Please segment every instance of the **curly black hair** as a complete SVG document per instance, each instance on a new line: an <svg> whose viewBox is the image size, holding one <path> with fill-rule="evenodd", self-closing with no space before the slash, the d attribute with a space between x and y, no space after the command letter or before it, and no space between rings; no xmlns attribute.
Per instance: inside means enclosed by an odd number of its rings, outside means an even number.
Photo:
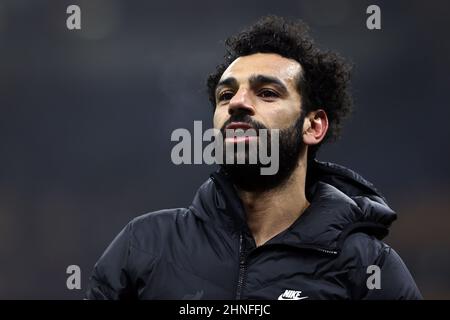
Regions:
<svg viewBox="0 0 450 320"><path fill-rule="evenodd" d="M315 44L309 34L307 25L301 21L291 21L281 17L270 15L260 19L255 23L234 36L229 37L225 42L226 53L224 57L224 62L217 66L215 72L208 77L207 82L208 93L211 104L215 107L215 89L223 73L236 58L257 53L273 53L298 61L304 70L298 80L297 89L301 95L304 114L317 109L323 109L327 114L329 121L329 129L323 141L336 140L340 135L343 120L352 110L352 101L349 91L350 72L351 66L336 53L329 51L321 51ZM311 150L314 156L319 145Z"/></svg>

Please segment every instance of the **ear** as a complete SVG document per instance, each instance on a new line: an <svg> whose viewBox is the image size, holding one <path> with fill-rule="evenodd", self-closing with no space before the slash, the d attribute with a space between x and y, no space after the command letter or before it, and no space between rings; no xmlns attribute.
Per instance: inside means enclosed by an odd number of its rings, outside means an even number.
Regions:
<svg viewBox="0 0 450 320"><path fill-rule="evenodd" d="M325 111L323 109L320 109L309 112L305 118L303 126L303 140L306 145L315 145L321 142L324 138L327 132L329 124L328 122L328 118Z"/></svg>

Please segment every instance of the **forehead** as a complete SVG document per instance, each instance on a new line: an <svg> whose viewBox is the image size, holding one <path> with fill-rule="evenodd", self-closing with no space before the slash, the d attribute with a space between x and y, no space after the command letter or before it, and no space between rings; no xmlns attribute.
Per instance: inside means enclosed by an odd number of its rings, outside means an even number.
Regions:
<svg viewBox="0 0 450 320"><path fill-rule="evenodd" d="M269 53L258 53L240 57L233 61L223 74L220 80L232 77L236 78L240 82L244 81L252 76L252 75L259 74L276 77L288 84L292 84L300 74L302 70L301 66L297 61L283 57L277 54Z"/></svg>

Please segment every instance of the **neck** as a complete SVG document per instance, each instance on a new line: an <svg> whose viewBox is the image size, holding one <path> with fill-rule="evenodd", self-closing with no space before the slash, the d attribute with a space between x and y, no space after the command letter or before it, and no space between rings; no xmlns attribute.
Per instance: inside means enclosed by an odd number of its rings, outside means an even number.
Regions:
<svg viewBox="0 0 450 320"><path fill-rule="evenodd" d="M247 223L258 247L285 230L294 223L309 205L305 195L306 163L301 156L298 165L289 178L282 186L267 191L259 192L249 192L238 189L238 193L243 203L246 213L247 219Z"/></svg>

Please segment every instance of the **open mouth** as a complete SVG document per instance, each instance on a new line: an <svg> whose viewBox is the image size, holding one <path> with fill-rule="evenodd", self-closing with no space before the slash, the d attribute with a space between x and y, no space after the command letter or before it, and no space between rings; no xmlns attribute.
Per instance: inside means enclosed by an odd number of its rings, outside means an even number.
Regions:
<svg viewBox="0 0 450 320"><path fill-rule="evenodd" d="M235 143L242 142L247 143L252 140L257 138L257 131L249 124L245 122L233 122L225 127L225 142L231 143Z"/></svg>

